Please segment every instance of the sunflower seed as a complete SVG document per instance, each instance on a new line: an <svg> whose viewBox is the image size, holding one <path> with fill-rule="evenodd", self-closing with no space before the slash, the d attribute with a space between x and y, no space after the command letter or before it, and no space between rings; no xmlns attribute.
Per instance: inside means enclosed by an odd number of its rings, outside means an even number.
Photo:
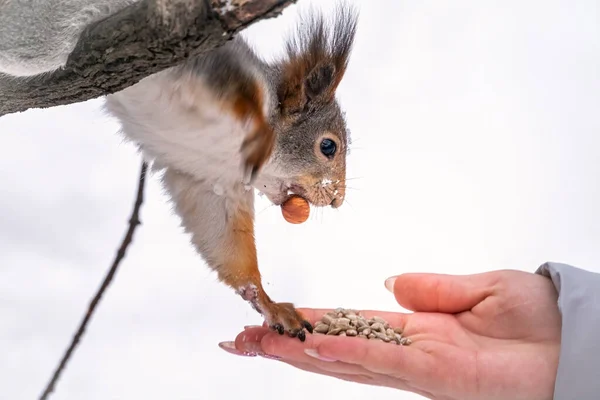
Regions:
<svg viewBox="0 0 600 400"><path fill-rule="evenodd" d="M368 328L369 326L368 322L365 320L361 318L360 317L357 321L357 327L360 328Z"/></svg>
<svg viewBox="0 0 600 400"><path fill-rule="evenodd" d="M348 318L344 318L342 317L338 319L335 322L337 327L342 327L340 328L346 329L350 328L350 321Z"/></svg>
<svg viewBox="0 0 600 400"><path fill-rule="evenodd" d="M377 316L375 316L374 315L373 320L376 322L380 323L385 326L386 324L387 326L387 321L384 320L384 319Z"/></svg>
<svg viewBox="0 0 600 400"><path fill-rule="evenodd" d="M366 327L365 328L361 330L361 333L365 335L369 335L372 331L371 329L372 328Z"/></svg>
<svg viewBox="0 0 600 400"><path fill-rule="evenodd" d="M341 331L342 333L342 328L334 327L335 326L330 326L329 331L328 330L327 335L338 335Z"/></svg>
<svg viewBox="0 0 600 400"><path fill-rule="evenodd" d="M327 333L329 330L329 325L321 322L314 327L314 332L321 333Z"/></svg>
<svg viewBox="0 0 600 400"><path fill-rule="evenodd" d="M408 345L412 343L411 340L402 336L402 329L398 327L394 328L384 319L377 316L367 319L361 315L359 311L339 308L326 314L315 324L314 331L315 334L321 334L342 336L367 338L373 340L379 340L388 343L394 343L400 345Z"/></svg>
<svg viewBox="0 0 600 400"><path fill-rule="evenodd" d="M384 334L382 333L376 333L377 337L385 342L390 342L390 338Z"/></svg>

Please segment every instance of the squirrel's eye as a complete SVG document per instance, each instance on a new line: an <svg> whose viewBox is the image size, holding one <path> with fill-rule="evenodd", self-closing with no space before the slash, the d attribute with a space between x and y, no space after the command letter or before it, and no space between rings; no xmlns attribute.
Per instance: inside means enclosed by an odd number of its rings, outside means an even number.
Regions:
<svg viewBox="0 0 600 400"><path fill-rule="evenodd" d="M336 144L333 140L327 139L323 139L320 145L320 149L322 153L323 154L328 157L332 157L336 152L337 148Z"/></svg>

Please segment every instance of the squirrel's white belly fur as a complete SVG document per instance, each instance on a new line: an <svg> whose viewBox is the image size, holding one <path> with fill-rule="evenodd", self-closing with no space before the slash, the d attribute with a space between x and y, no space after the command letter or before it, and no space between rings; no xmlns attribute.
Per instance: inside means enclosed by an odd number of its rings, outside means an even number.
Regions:
<svg viewBox="0 0 600 400"><path fill-rule="evenodd" d="M146 78L137 84L115 94L107 96L105 107L108 112L119 118L124 136L139 145L146 159L154 162L154 170L170 166L212 186L217 195L231 195L228 190L242 184L243 178L242 160L240 150L243 141L252 128L250 122L245 123L239 120L203 81L202 76L178 77L175 81L167 71Z"/></svg>

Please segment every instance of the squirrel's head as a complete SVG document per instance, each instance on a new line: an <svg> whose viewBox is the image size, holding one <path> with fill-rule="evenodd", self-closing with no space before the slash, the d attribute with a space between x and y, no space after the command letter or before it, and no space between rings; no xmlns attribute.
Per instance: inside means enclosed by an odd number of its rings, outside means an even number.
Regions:
<svg viewBox="0 0 600 400"><path fill-rule="evenodd" d="M272 65L274 85L278 104L271 120L277 137L272 157L257 178L256 187L276 205L280 205L291 192L300 195L314 205L340 207L344 201L346 182L346 156L350 139L344 116L336 99L336 90L345 73L353 43L357 24L357 13L349 6L340 6L330 24L319 14L312 12L299 26L295 35L287 40L286 57Z"/></svg>

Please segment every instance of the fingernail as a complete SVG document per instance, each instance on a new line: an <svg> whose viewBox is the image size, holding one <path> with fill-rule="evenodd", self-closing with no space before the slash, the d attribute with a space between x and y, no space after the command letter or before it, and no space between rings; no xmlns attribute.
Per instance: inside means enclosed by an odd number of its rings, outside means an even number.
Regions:
<svg viewBox="0 0 600 400"><path fill-rule="evenodd" d="M257 355L255 352L241 351L236 348L234 342L228 341L230 342L222 342L218 344L220 348L231 354L237 355L240 356L252 357L256 357Z"/></svg>
<svg viewBox="0 0 600 400"><path fill-rule="evenodd" d="M250 329L253 328L261 328L264 326L262 325L246 325L245 327L244 325L244 330Z"/></svg>
<svg viewBox="0 0 600 400"><path fill-rule="evenodd" d="M397 277L395 276L394 276L387 279L386 278L385 285L386 289L392 293L394 293L394 284Z"/></svg>
<svg viewBox="0 0 600 400"><path fill-rule="evenodd" d="M268 354L264 352L260 343L256 342L243 342L242 346L245 352L259 356L269 359L279 360L282 358L281 357L274 355Z"/></svg>
<svg viewBox="0 0 600 400"><path fill-rule="evenodd" d="M305 349L304 352L309 356L318 359L322 361L329 362L334 362L338 360L336 360L321 356L315 349Z"/></svg>
<svg viewBox="0 0 600 400"><path fill-rule="evenodd" d="M269 359L276 360L280 360L283 358L278 356L264 353L258 353L258 356Z"/></svg>
<svg viewBox="0 0 600 400"><path fill-rule="evenodd" d="M259 353L263 353L263 350L260 344L261 343L253 342L243 342L242 345L243 348L246 352L258 354Z"/></svg>

